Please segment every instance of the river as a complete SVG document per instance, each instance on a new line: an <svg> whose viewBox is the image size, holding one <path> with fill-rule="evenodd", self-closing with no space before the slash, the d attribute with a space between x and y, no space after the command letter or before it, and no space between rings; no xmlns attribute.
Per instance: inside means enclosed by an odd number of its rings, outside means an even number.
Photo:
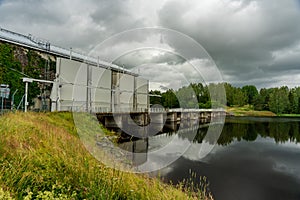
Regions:
<svg viewBox="0 0 300 200"><path fill-rule="evenodd" d="M192 143L189 150L184 153L179 159L162 169L151 174L159 174L162 179L167 182L171 181L175 184L183 180L191 177L191 171L198 176L192 180L196 183L200 181L199 176L207 176L208 188L216 200L265 200L267 199L278 200L300 199L300 119L296 118L280 118L244 117L227 117L221 134L211 152L205 158L199 158L198 154L199 148L207 131L208 127L200 127L195 137L191 140L183 134L179 137L176 132L170 132L151 137L146 140L140 140L142 143L146 141L147 145L135 145L146 148L144 157L136 158L138 163L147 161L147 153L156 148L163 145L165 141L169 141L175 137L177 141L185 143L188 138ZM133 143L124 143L123 146L129 145Z"/></svg>

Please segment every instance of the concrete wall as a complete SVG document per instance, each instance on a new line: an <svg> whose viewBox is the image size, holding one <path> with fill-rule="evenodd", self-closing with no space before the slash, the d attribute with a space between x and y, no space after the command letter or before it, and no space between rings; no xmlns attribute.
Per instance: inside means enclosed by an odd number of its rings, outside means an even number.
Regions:
<svg viewBox="0 0 300 200"><path fill-rule="evenodd" d="M56 67L58 87L58 97L59 101L57 103L57 109L60 111L71 110L75 108L78 109L82 109L86 108L86 95L87 91L86 87L87 81L87 65L82 63L71 60L60 58L58 58Z"/></svg>
<svg viewBox="0 0 300 200"><path fill-rule="evenodd" d="M113 72L112 78L113 77L112 83L113 93L113 111L118 112L126 112L134 110L134 83L134 76L127 74L117 72Z"/></svg>
<svg viewBox="0 0 300 200"><path fill-rule="evenodd" d="M92 67L92 79L91 86L92 84L91 91L91 97L93 112L110 111L111 109L111 99L112 101L111 94L111 80L112 74L111 70L104 69L102 68Z"/></svg>
<svg viewBox="0 0 300 200"><path fill-rule="evenodd" d="M119 107L121 111L128 111L133 110L134 88L134 76L126 74L120 74L119 85L119 98L120 102L119 103ZM117 90L116 93L117 95Z"/></svg>
<svg viewBox="0 0 300 200"><path fill-rule="evenodd" d="M148 81L139 77L135 77L134 75L120 72L112 71L109 69L102 68L71 60L62 58L57 58L57 67L56 65L57 78L51 94L52 106L52 110L57 110L64 111L68 110L79 111L104 112L108 112L113 111L117 112L140 111L145 111L148 107L148 89L149 91Z"/></svg>
<svg viewBox="0 0 300 200"><path fill-rule="evenodd" d="M113 78L112 82L114 90L113 97L114 95L114 110L118 112L119 111L145 111L149 106L148 92L149 90L149 81L140 77L136 77L128 74L113 72Z"/></svg>
<svg viewBox="0 0 300 200"><path fill-rule="evenodd" d="M136 83L135 86L136 84L137 103L136 108L137 106L137 110L141 110L145 111L149 106L149 98L148 94L149 88L149 81L140 77L136 77L135 79Z"/></svg>

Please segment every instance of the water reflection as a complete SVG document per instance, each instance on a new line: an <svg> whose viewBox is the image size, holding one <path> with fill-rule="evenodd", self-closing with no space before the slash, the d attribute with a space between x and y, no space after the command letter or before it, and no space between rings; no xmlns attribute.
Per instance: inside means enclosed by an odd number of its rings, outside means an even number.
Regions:
<svg viewBox="0 0 300 200"><path fill-rule="evenodd" d="M280 118L252 118L227 118L225 125L217 145L209 155L203 159L198 159L196 153L201 145L206 128L200 128L192 146L183 156L166 169L159 172L166 181L171 181L174 183L190 177L188 171L192 170L200 176L207 176L210 183L210 189L216 199L227 200L237 199L241 200L246 199L281 199L300 199L300 145L298 144L300 132L299 127L300 119Z"/></svg>
<svg viewBox="0 0 300 200"><path fill-rule="evenodd" d="M148 139L146 138L147 139L143 139L130 142L126 142L119 144L119 147L129 152L131 152L134 154L129 154L127 158L128 161L131 161L131 165L134 166L138 166L146 162L147 160L148 144Z"/></svg>
<svg viewBox="0 0 300 200"><path fill-rule="evenodd" d="M227 145L235 140L239 141L243 140L248 141L255 141L259 135L264 138L268 137L273 138L276 143L292 142L296 142L296 143L300 142L300 132L299 119L277 118L264 118L247 117L243 118L227 118L226 123L223 130L224 134L222 134L218 141L218 144L223 145Z"/></svg>
<svg viewBox="0 0 300 200"><path fill-rule="evenodd" d="M246 117L227 117L225 123L222 133L219 138L217 142L220 145L228 145L235 141L243 141L241 140L250 141L255 141L259 135L264 138L268 137L273 138L276 143L293 142L300 143L300 124L299 126L300 119L276 118L268 118ZM196 136L193 140L194 143L202 143L204 138L206 135L208 127L200 125ZM176 134L176 132L169 132L169 134ZM215 124L211 126L216 126Z"/></svg>
<svg viewBox="0 0 300 200"><path fill-rule="evenodd" d="M138 165L148 160L154 164L167 156L171 157L171 154L161 156L155 160L147 156L147 154L161 148L172 140L180 145L189 143L186 141L193 142L189 149L183 156L167 167L157 173L167 181L177 182L190 177L189 171L191 170L200 176L207 176L210 183L210 189L216 199L227 200L237 199L241 200L246 199L300 199L300 143L300 119L292 118L284 118L228 117L222 132L213 151L205 158L199 159L198 153L204 141L208 128L206 124L195 125L191 121L180 125L182 129L176 124L164 127L160 134L138 142L127 142L122 148L135 152L143 152L140 156L131 158L133 163ZM191 131L197 131L196 137L192 137ZM174 149L175 155L178 149ZM219 126L217 124L210 126Z"/></svg>
<svg viewBox="0 0 300 200"><path fill-rule="evenodd" d="M228 117L224 126L221 134L217 141L217 145L227 146L234 142L245 141L255 141L258 137L267 138L272 138L276 143L295 142L296 144L300 142L300 124L299 126L300 119L278 118L237 117ZM195 145L198 144L202 144L207 132L209 126L219 126L217 123L212 125L203 123L197 124L193 121L183 121L180 123L168 123L163 126L159 125L154 131L153 126L150 130L146 129L141 135L147 136L149 131L151 132L155 131L158 135L147 138L141 139L140 140L136 138L129 142L124 135L125 140L120 142L119 147L127 151L140 154L133 154L132 158L127 158L135 165L139 165L147 161L147 153L159 149L166 145L175 138L181 141L187 140L195 144L190 147L198 150L202 147ZM213 143L214 139L213 137L211 142L208 137L208 143ZM194 133L196 131L196 136Z"/></svg>

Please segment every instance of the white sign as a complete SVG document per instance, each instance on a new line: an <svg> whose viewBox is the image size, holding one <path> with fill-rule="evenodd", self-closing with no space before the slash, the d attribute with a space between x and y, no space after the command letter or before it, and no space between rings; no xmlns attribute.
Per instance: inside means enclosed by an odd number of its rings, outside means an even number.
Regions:
<svg viewBox="0 0 300 200"><path fill-rule="evenodd" d="M2 88L1 86L0 91L0 96L1 98L5 98L8 99L10 94L10 89L5 87L6 88Z"/></svg>

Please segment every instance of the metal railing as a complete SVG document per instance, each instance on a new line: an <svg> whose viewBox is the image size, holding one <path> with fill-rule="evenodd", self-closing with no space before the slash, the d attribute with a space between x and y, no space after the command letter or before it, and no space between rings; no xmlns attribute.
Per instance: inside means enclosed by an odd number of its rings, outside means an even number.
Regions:
<svg viewBox="0 0 300 200"><path fill-rule="evenodd" d="M30 34L28 36L8 30L0 27L0 40L1 40L12 43L30 48L41 51L45 51L52 54L60 56L65 58L69 58L73 60L80 61L96 66L108 69L112 69L116 71L120 71L137 76L138 75L122 67L112 63L104 61L99 59L99 57L94 57L79 53L75 51L74 52L72 48L69 49L61 47L60 46L51 44L48 40L39 38L34 36ZM2 31L5 34L1 34Z"/></svg>

